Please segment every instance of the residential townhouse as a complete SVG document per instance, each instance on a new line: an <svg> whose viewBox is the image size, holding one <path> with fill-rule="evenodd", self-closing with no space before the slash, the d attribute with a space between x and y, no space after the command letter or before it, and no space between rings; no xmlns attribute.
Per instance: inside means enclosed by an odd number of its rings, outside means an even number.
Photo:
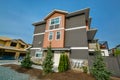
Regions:
<svg viewBox="0 0 120 80"><path fill-rule="evenodd" d="M46 54L47 48L51 41L52 52L53 50L54 56L53 60L54 62L54 66L57 66L57 68L59 64L60 54L62 54L62 52L64 52L69 55L69 56L71 63L72 67L77 67L76 64L78 65L78 66L83 64L84 65L88 65L88 57L91 55L89 54L94 52L96 48L96 44L98 44L98 40L95 40L94 37L97 31L97 29L93 28L91 28L91 18L89 15L90 8L89 10L89 8L85 8L87 9L80 10L70 13L69 13L66 11L58 10L54 10L46 16L43 20L43 21L33 23L34 29L33 46L31 49L31 55L33 59L33 60L37 59L39 60L35 60L39 62L39 61L42 62ZM107 52L106 54L108 54ZM100 46L99 47L100 49Z"/></svg>
<svg viewBox="0 0 120 80"><path fill-rule="evenodd" d="M29 45L22 40L20 39L13 39L6 37L0 36L0 59L18 59L20 56L23 57L26 55L26 47L27 49Z"/></svg>

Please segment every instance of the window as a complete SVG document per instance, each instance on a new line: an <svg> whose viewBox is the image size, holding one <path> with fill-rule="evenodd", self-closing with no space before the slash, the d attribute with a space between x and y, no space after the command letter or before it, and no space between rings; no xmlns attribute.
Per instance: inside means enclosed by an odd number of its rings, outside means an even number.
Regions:
<svg viewBox="0 0 120 80"><path fill-rule="evenodd" d="M51 20L50 26L51 25L59 24L60 20L59 22L59 17L56 18L52 19Z"/></svg>
<svg viewBox="0 0 120 80"><path fill-rule="evenodd" d="M53 38L53 32L49 32L49 40L52 40Z"/></svg>
<svg viewBox="0 0 120 80"><path fill-rule="evenodd" d="M21 48L24 48L25 46L26 45L22 45L21 43Z"/></svg>
<svg viewBox="0 0 120 80"><path fill-rule="evenodd" d="M56 38L57 40L60 39L60 31L57 31L56 34Z"/></svg>
<svg viewBox="0 0 120 80"><path fill-rule="evenodd" d="M53 29L59 28L60 22L60 17L55 17L57 18L50 19L50 27L49 28L50 30Z"/></svg>
<svg viewBox="0 0 120 80"><path fill-rule="evenodd" d="M42 58L42 51L38 50L35 52L35 57L40 58Z"/></svg>
<svg viewBox="0 0 120 80"><path fill-rule="evenodd" d="M17 43L13 42L12 42L10 46L15 47L16 47Z"/></svg>
<svg viewBox="0 0 120 80"><path fill-rule="evenodd" d="M96 54L93 52L89 52L90 57L91 56L94 56Z"/></svg>

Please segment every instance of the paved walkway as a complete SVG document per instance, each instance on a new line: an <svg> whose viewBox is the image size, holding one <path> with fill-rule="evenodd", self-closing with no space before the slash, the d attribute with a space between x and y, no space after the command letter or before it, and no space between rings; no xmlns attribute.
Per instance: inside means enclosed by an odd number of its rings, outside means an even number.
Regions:
<svg viewBox="0 0 120 80"><path fill-rule="evenodd" d="M20 61L19 63L18 60L0 60L0 65L9 64L13 64L20 65ZM32 67L38 69L42 69L42 66L36 65L32 65Z"/></svg>
<svg viewBox="0 0 120 80"><path fill-rule="evenodd" d="M0 65L9 64L19 64L18 61L19 60L0 60Z"/></svg>

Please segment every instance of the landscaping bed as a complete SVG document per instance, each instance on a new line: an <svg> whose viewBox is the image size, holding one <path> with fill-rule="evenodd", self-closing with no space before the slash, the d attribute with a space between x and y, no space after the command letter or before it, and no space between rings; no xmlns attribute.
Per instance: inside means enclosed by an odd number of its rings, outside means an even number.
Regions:
<svg viewBox="0 0 120 80"><path fill-rule="evenodd" d="M52 73L45 76L42 75L42 70L33 68L28 69L24 68L19 65L11 64L7 64L5 65L1 65L5 67L9 67L14 70L20 73L23 73L31 75L30 76L30 80L34 80L32 79L37 80L95 80L94 77L88 74L77 71L70 70L65 72L59 73ZM120 80L120 78L113 78L113 76L111 80Z"/></svg>

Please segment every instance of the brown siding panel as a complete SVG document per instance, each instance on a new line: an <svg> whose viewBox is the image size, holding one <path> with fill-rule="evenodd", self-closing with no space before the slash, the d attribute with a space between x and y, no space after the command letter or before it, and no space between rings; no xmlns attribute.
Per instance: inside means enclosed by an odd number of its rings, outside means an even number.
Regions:
<svg viewBox="0 0 120 80"><path fill-rule="evenodd" d="M36 35L35 37L34 35L33 43L33 47L42 47L43 45L43 41L44 35Z"/></svg>
<svg viewBox="0 0 120 80"><path fill-rule="evenodd" d="M34 34L39 33L41 33L45 32L45 28L46 24L42 24L42 25L35 26L34 33Z"/></svg>
<svg viewBox="0 0 120 80"><path fill-rule="evenodd" d="M65 47L87 47L88 46L87 39L86 29L76 29L78 30L74 30L66 31L65 34L66 38L65 36Z"/></svg>
<svg viewBox="0 0 120 80"><path fill-rule="evenodd" d="M78 27L82 26L86 26L85 15L77 15L79 16L69 17L71 18L66 18L66 29L69 28Z"/></svg>
<svg viewBox="0 0 120 80"><path fill-rule="evenodd" d="M88 59L88 50L71 50L70 58L77 59Z"/></svg>
<svg viewBox="0 0 120 80"><path fill-rule="evenodd" d="M35 50L31 50L30 55L31 56L35 56Z"/></svg>

